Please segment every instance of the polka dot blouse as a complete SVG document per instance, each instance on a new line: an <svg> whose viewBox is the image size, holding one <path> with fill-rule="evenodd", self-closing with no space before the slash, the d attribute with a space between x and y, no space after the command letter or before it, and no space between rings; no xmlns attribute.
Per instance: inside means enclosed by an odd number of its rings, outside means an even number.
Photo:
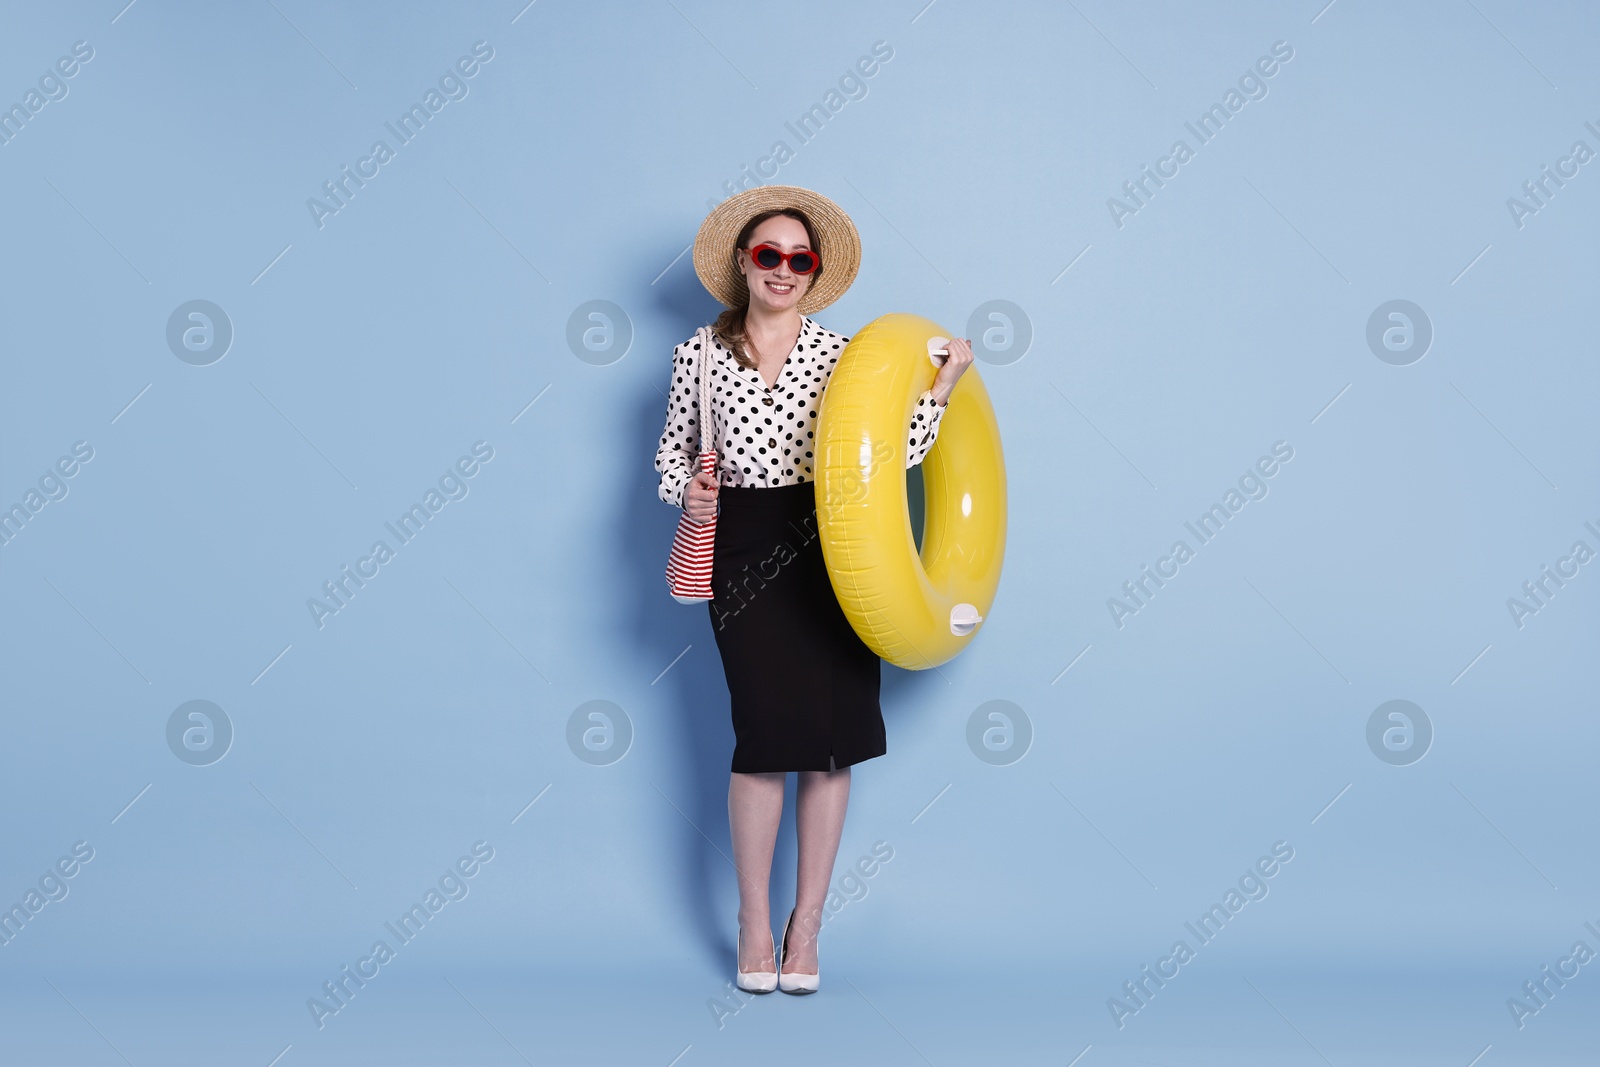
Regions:
<svg viewBox="0 0 1600 1067"><path fill-rule="evenodd" d="M741 367L727 348L714 338L711 351L713 431L719 458L718 483L724 486L778 487L814 480L814 436L820 400L848 338L818 326L809 316L802 316L802 331L770 391L757 369ZM662 475L657 495L664 501L683 508L684 487L692 480L699 450L699 371L702 355L697 337L674 347L671 392L654 468ZM910 424L907 445L907 468L920 463L934 444L944 409L929 389L920 394Z"/></svg>

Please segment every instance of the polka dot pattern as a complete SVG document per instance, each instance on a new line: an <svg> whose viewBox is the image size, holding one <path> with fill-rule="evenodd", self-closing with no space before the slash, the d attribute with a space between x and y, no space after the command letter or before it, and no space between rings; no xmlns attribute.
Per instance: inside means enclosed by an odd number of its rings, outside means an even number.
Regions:
<svg viewBox="0 0 1600 1067"><path fill-rule="evenodd" d="M712 380L713 436L719 456L718 477L719 485L774 487L814 480L813 444L820 399L849 338L820 327L808 316L802 316L802 327L795 345L770 391L757 370L740 366L726 347L713 339L709 363ZM692 480L700 443L698 400L702 355L699 340L693 337L673 349L673 376L664 427L654 465L661 478L658 494L663 501L682 508L684 487ZM920 394L907 433L907 468L921 463L933 445L945 407L936 401L931 389Z"/></svg>

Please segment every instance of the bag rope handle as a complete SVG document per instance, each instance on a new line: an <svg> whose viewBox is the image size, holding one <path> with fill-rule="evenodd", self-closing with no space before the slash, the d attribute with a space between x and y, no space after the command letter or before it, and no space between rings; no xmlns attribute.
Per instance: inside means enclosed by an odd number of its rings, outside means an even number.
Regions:
<svg viewBox="0 0 1600 1067"><path fill-rule="evenodd" d="M710 383L709 360L713 331L709 325L703 325L697 332L700 337L699 383L700 387L699 406L700 452L712 450L712 431L709 418L711 385Z"/></svg>

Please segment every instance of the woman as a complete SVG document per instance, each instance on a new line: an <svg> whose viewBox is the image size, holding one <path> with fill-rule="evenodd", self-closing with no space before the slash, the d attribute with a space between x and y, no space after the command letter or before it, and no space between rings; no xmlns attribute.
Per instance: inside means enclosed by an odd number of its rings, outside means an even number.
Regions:
<svg viewBox="0 0 1600 1067"><path fill-rule="evenodd" d="M751 992L813 992L819 987L817 933L846 813L852 765L887 751L879 697L881 660L852 630L832 590L817 535L813 451L820 400L848 338L818 326L809 315L837 300L853 281L860 259L859 237L849 217L829 199L801 187L767 185L744 191L711 210L693 246L696 271L708 290L727 308L716 321L709 353L694 338L675 347L671 396L655 467L662 476L659 495L699 523L717 515L709 611L728 686L735 737L728 800L734 861L739 877L738 986ZM796 903L778 943L772 941L767 890L787 771L798 771L796 820L798 847ZM920 463L932 446L950 391L973 359L969 341L955 338L931 388L920 395L909 426L906 467ZM713 439L719 452L716 479L697 470L700 373L712 374Z"/></svg>

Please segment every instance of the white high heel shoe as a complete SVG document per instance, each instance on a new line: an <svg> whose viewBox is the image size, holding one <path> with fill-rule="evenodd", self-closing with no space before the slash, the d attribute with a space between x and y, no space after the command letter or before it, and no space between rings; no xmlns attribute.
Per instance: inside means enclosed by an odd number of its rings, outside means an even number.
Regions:
<svg viewBox="0 0 1600 1067"><path fill-rule="evenodd" d="M794 909L786 923L781 946L777 957L778 973L778 986L784 992L796 994L806 994L818 991L820 980L820 973L782 972L783 959L786 953L788 936L794 915Z"/></svg>
<svg viewBox="0 0 1600 1067"><path fill-rule="evenodd" d="M768 993L774 990L778 983L778 971L748 971L738 970L738 962L736 957L736 984L742 990L754 993ZM742 955L742 927L736 939L736 952Z"/></svg>

